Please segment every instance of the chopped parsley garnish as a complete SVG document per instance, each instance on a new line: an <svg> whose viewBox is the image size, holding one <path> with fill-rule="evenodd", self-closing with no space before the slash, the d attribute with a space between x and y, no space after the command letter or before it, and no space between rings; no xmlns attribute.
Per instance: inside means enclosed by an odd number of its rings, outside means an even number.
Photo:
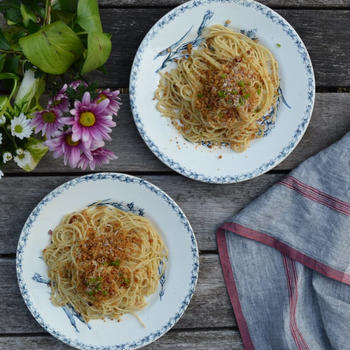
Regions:
<svg viewBox="0 0 350 350"><path fill-rule="evenodd" d="M245 85L244 81L239 81L238 84L240 87L244 87Z"/></svg>
<svg viewBox="0 0 350 350"><path fill-rule="evenodd" d="M250 93L247 93L244 95L243 96L244 99L248 99L250 97Z"/></svg>
<svg viewBox="0 0 350 350"><path fill-rule="evenodd" d="M280 43L276 43L276 46L280 48L281 46L281 44Z"/></svg>
<svg viewBox="0 0 350 350"><path fill-rule="evenodd" d="M204 97L204 94L203 93L199 93L196 95L200 98Z"/></svg>
<svg viewBox="0 0 350 350"><path fill-rule="evenodd" d="M114 266L119 267L121 262L119 261L121 260L117 259L116 260L110 263L110 265Z"/></svg>
<svg viewBox="0 0 350 350"><path fill-rule="evenodd" d="M239 104L241 107L244 103L244 101L242 97L240 97L239 100Z"/></svg>
<svg viewBox="0 0 350 350"><path fill-rule="evenodd" d="M226 74L221 74L220 77L224 79L226 78Z"/></svg>
<svg viewBox="0 0 350 350"><path fill-rule="evenodd" d="M257 90L257 94L260 95L261 93L261 88L258 88Z"/></svg>
<svg viewBox="0 0 350 350"><path fill-rule="evenodd" d="M221 99L222 98L226 97L226 92L222 90L218 91L218 95Z"/></svg>
<svg viewBox="0 0 350 350"><path fill-rule="evenodd" d="M237 90L233 90L232 89L231 94L236 95L238 94L238 91Z"/></svg>

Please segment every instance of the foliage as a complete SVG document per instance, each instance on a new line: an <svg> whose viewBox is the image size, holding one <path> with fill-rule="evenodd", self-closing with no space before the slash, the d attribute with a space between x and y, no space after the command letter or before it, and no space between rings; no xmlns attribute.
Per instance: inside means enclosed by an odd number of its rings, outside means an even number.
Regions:
<svg viewBox="0 0 350 350"><path fill-rule="evenodd" d="M83 75L97 69L102 71L111 51L111 44L110 35L103 32L98 5L98 0L0 0L0 14L5 20L5 26L0 29L0 90L6 94L0 97L0 169L4 164L12 159L22 168L29 171L34 168L46 152L48 148L43 144L48 135L34 137L35 127L29 128L27 121L33 119L43 108L40 103L40 97L46 90L51 91L54 97L65 81L81 79ZM81 101L85 92L89 92L92 100L98 98L99 90L95 84L84 84L74 89L68 85L66 96L70 104L74 106L74 101ZM17 130L23 129L21 134L14 130L17 122ZM4 174L0 171L0 177Z"/></svg>

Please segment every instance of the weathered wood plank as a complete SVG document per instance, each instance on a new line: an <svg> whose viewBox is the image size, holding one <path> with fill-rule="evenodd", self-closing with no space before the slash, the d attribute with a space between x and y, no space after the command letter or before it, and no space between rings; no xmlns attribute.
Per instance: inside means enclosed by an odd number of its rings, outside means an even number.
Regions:
<svg viewBox="0 0 350 350"><path fill-rule="evenodd" d="M292 2L289 0L262 0L258 2L271 7L283 8L294 7L313 7L317 8L332 7L337 7L342 8L350 6L350 0L295 0ZM147 7L176 6L186 2L188 0L100 0L100 6L115 7Z"/></svg>
<svg viewBox="0 0 350 350"><path fill-rule="evenodd" d="M214 185L195 182L179 175L157 176L140 176L157 185L171 196L180 206L184 211L192 225L195 232L200 250L216 250L215 230L220 224L246 205L254 198L279 179L282 175L274 174L267 174L246 182L229 185ZM74 177L58 176L52 177L3 177L0 184L0 254L10 254L15 252L19 235L27 217L41 199L48 193L59 185Z"/></svg>
<svg viewBox="0 0 350 350"><path fill-rule="evenodd" d="M141 349L148 350L210 350L214 349L227 350L243 350L243 348L238 331L236 330L214 330L210 331L171 331L153 343ZM0 337L0 350L48 350L69 350L73 348L60 342L51 336L46 336L7 337Z"/></svg>
<svg viewBox="0 0 350 350"><path fill-rule="evenodd" d="M317 85L333 87L350 85L350 74L349 70L350 64L347 58L350 50L350 28L348 24L350 16L350 12L346 10L309 10L279 9L278 11L296 29L308 48L315 70ZM167 12L169 8L148 8L145 16L145 9L129 8L119 8L117 9L101 9L101 15L105 31L112 33L113 48L111 56L106 66L108 75L97 74L91 75L105 86L124 87L128 86L130 70L133 58L142 39L155 22Z"/></svg>
<svg viewBox="0 0 350 350"><path fill-rule="evenodd" d="M206 254L200 256L200 269L197 287L194 295L188 308L180 320L175 326L176 329L199 328L232 327L236 325L234 316L225 287L221 268L218 255L214 254ZM44 331L31 315L29 311L26 307L18 289L15 271L15 259L0 259L0 274L2 277L2 282L0 286L0 314L7 317L0 317L0 333L10 334L33 333L39 333Z"/></svg>
<svg viewBox="0 0 350 350"><path fill-rule="evenodd" d="M287 159L275 168L277 170L290 170L307 158L339 139L346 131L350 129L350 120L348 113L350 106L350 94L340 93L318 93L316 96L315 109L309 127L301 142ZM138 133L133 120L129 105L129 101L127 95L122 96L123 104L118 119L118 127L113 131L112 135L113 141L107 146L119 156L119 159L112 162L111 164L100 167L97 171L112 171L131 172L136 171L140 172L145 171L170 171L171 169L167 167L157 159L145 144ZM51 155L46 155L34 172L47 173L57 172L56 173L71 171L80 172L80 169L71 169L63 165L62 159L54 160ZM23 173L19 168L13 164L5 169L5 173Z"/></svg>

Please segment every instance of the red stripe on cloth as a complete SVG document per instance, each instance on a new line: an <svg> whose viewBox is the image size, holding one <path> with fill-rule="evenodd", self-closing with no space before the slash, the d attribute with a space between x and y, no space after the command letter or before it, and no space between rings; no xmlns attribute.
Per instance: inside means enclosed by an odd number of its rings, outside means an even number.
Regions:
<svg viewBox="0 0 350 350"><path fill-rule="evenodd" d="M291 247L286 244L279 241L275 238L268 235L264 233L260 232L254 230L236 223L231 222L227 222L222 225L219 229L227 230L240 235L244 237L249 238L254 240L265 244L276 249L282 253L286 255L292 259L297 261L310 268L328 277L343 283L350 285L350 275L343 272L335 269L324 264L310 257Z"/></svg>
<svg viewBox="0 0 350 350"><path fill-rule="evenodd" d="M282 183L281 181L281 184L299 193L304 196L304 197L312 200L316 202L326 206L341 213L346 215L350 215L350 209L349 211L340 207L337 207L332 204L328 203L328 202L323 200L317 196L313 194L308 193L297 188L293 185L286 183Z"/></svg>
<svg viewBox="0 0 350 350"><path fill-rule="evenodd" d="M294 286L294 282L291 276L291 273L290 268L288 265L288 259L289 258L284 255L282 255L284 267L285 269L287 280L288 289L289 295L289 305L290 309L289 316L289 324L291 333L298 350L304 350L304 349L297 334L297 329L294 316L296 308L295 309Z"/></svg>
<svg viewBox="0 0 350 350"><path fill-rule="evenodd" d="M299 180L291 176L288 176L280 181L279 183L299 193L305 197L328 207L346 215L350 216L350 204L349 204L334 197L315 188L310 186L303 183Z"/></svg>
<svg viewBox="0 0 350 350"><path fill-rule="evenodd" d="M295 298L294 307L293 305L294 311L293 316L295 324L297 334L299 338L299 341L302 345L304 350L309 350L309 348L297 325L296 315L296 311L298 296L298 277L296 268L295 261L288 258L289 262L291 266L295 289L294 287L295 294L294 292Z"/></svg>
<svg viewBox="0 0 350 350"><path fill-rule="evenodd" d="M310 185L304 183L298 179L292 176L289 176L285 179L290 179L293 181L315 193L322 195L322 197L330 199L332 201L336 202L341 206L343 206L350 209L350 203L348 203L337 198L328 194L328 193L321 191L318 189Z"/></svg>
<svg viewBox="0 0 350 350"><path fill-rule="evenodd" d="M219 228L216 233L217 237L217 242L219 253L221 263L225 281L226 286L230 299L234 312L244 347L245 350L253 350L255 349L252 341L250 335L246 320L243 314L241 306L231 265L229 258L226 241L225 233L224 229Z"/></svg>

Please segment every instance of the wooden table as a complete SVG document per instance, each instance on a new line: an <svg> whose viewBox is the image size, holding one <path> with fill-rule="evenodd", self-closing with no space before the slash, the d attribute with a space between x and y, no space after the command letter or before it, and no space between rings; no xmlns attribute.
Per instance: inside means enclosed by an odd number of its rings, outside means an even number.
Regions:
<svg viewBox="0 0 350 350"><path fill-rule="evenodd" d="M165 191L177 202L187 215L195 231L200 251L200 270L197 289L188 309L173 329L146 349L184 349L209 350L215 348L221 350L231 349L242 350L240 336L224 284L215 238L216 227L246 205L301 162L338 139L350 129L349 107L350 103L350 54L350 0L264 0L263 3L273 8L291 23L303 40L311 56L316 76L316 102L311 122L302 141L288 158L273 170L252 180L232 185L213 185L196 182L176 174L160 162L144 144L135 127L130 109L127 90L129 74L133 57L140 42L153 23L183 0L101 0L101 15L105 30L113 34L113 51L107 67L108 75L93 75L103 86L122 88L123 105L119 115L119 126L114 130L111 148L119 155L119 159L97 170L124 172L145 178ZM44 332L28 311L19 292L15 271L15 255L18 238L27 216L42 197L59 185L83 173L63 166L62 160L56 160L47 155L34 172L28 174L20 171L15 166L5 169L6 176L0 181L0 330L0 350L61 350L70 348Z"/></svg>

